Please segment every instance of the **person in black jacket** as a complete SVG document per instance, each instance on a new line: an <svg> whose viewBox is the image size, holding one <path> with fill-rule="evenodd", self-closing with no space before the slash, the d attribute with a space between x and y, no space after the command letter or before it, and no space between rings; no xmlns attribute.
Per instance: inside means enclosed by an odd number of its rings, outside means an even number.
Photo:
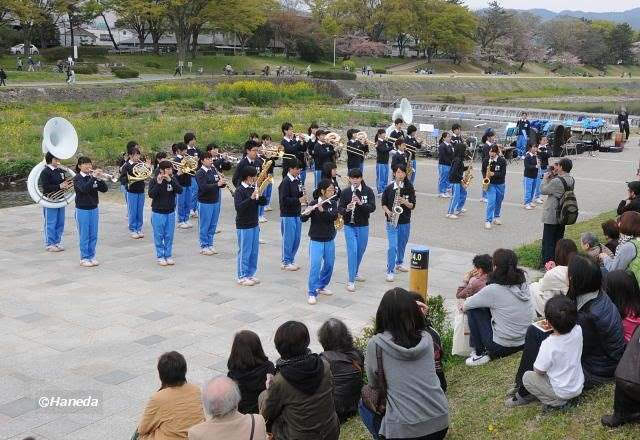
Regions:
<svg viewBox="0 0 640 440"><path fill-rule="evenodd" d="M213 255L217 253L214 247L214 237L220 213L220 202L221 198L220 189L226 186L226 181L222 175L213 167L213 158L210 152L202 154L202 166L196 173L195 178L197 183L198 193L199 238L200 246L200 254L208 256Z"/></svg>
<svg viewBox="0 0 640 440"><path fill-rule="evenodd" d="M319 355L328 362L333 376L334 392L334 402L339 421L343 423L356 414L363 384L364 358L361 352L355 348L353 338L347 326L340 319L332 318L323 323L318 332L318 339L324 351Z"/></svg>
<svg viewBox="0 0 640 440"><path fill-rule="evenodd" d="M301 235L301 221L300 217L302 204L307 202L304 185L299 176L303 165L299 162L291 163L287 174L283 179L279 186L279 197L281 221L281 230L283 243L282 248L281 270L296 271L300 269L295 263L295 258L299 247Z"/></svg>
<svg viewBox="0 0 640 440"><path fill-rule="evenodd" d="M620 133L625 133L625 140L628 140L630 133L630 128L628 118L628 114L627 110L623 107L620 111L617 117L619 128Z"/></svg>
<svg viewBox="0 0 640 440"><path fill-rule="evenodd" d="M464 165L464 161L466 152L466 146L462 143L456 143L454 149L454 155L449 174L449 182L452 186L452 196L446 217L452 219L457 219L460 214L465 211L464 205L466 201L467 193L466 189L462 183L464 176L464 174L468 167Z"/></svg>
<svg viewBox="0 0 640 440"><path fill-rule="evenodd" d="M621 200L618 206L617 210L617 214L621 215L625 212L629 211L633 211L640 212L640 181L631 181L627 183L628 187L628 195L627 199Z"/></svg>
<svg viewBox="0 0 640 440"><path fill-rule="evenodd" d="M197 140L195 134L191 132L187 132L183 137L184 143L186 146L186 155L188 155L199 159L202 153L200 149L197 146ZM198 194L197 181L194 179L190 179L191 189L190 194L189 205L189 209L190 217L196 218L198 214Z"/></svg>
<svg viewBox="0 0 640 440"><path fill-rule="evenodd" d="M258 397L260 393L266 389L266 382L270 380L275 374L275 367L265 354L259 336L255 333L248 330L243 330L235 334L227 364L228 371L227 376L235 381L240 389L241 399L238 407L238 411L243 414L258 414Z"/></svg>
<svg viewBox="0 0 640 440"><path fill-rule="evenodd" d="M181 229L187 229L193 227L189 219L190 211L192 184L192 175L178 172L177 179L183 190L177 197L177 219L178 223L177 227ZM181 142L174 144L175 154L173 161L180 163L186 156L187 145Z"/></svg>
<svg viewBox="0 0 640 440"><path fill-rule="evenodd" d="M394 128L389 135L389 142L393 145L397 139L404 138L405 135L402 127L404 122L402 118L396 118L394 121Z"/></svg>
<svg viewBox="0 0 640 440"><path fill-rule="evenodd" d="M236 188L234 195L234 204L236 211L236 224L238 245L237 266L237 283L243 286L253 286L261 282L255 277L257 266L259 250L259 242L258 209L260 205L266 205L266 201L265 197L259 194L258 188L255 187L257 172L255 167L244 167L241 173L241 183Z"/></svg>
<svg viewBox="0 0 640 440"><path fill-rule="evenodd" d="M494 131L490 128L486 130L481 139L481 159L483 163L489 158L489 152L492 147L496 145L496 136ZM485 204L487 202L487 198L486 191L482 188L482 200Z"/></svg>
<svg viewBox="0 0 640 440"><path fill-rule="evenodd" d="M96 259L96 249L98 234L98 224L99 216L98 205L99 201L98 192L107 192L108 188L104 179L104 174L101 169L92 170L92 163L90 158L82 156L77 159L76 174L73 181L76 195L75 199L76 209L76 219L79 236L79 243L81 260L80 265L83 267L91 267L99 265Z"/></svg>
<svg viewBox="0 0 640 440"><path fill-rule="evenodd" d="M364 144L353 138L354 135L360 131L354 128L347 130L347 170L357 168L364 172L364 159L369 150L368 146Z"/></svg>
<svg viewBox="0 0 640 440"><path fill-rule="evenodd" d="M339 177L341 177L337 172L337 165L333 162L325 163L322 172L322 179L328 179L332 182L337 199L339 200L340 196L341 190L338 180Z"/></svg>
<svg viewBox="0 0 640 440"><path fill-rule="evenodd" d="M516 144L517 154L521 156L525 154L527 144L530 133L530 122L527 117L527 113L522 111L521 117L516 124L517 141Z"/></svg>
<svg viewBox="0 0 640 440"><path fill-rule="evenodd" d="M316 143L318 139L318 135L319 127L317 123L313 121L310 125L307 131L308 139L304 142L305 148L305 159L310 170L314 175L314 188L316 188L318 184L321 179L320 175L322 171L322 164L318 167L315 161L315 157L314 152Z"/></svg>
<svg viewBox="0 0 640 440"><path fill-rule="evenodd" d="M386 141L386 134L384 129L378 129L374 139L376 147L376 185L377 193L380 197L389 182L389 156L395 145Z"/></svg>
<svg viewBox="0 0 640 440"><path fill-rule="evenodd" d="M538 149L537 145L531 145L528 150L526 155L524 157L524 174L523 178L524 196L524 209L530 210L535 208L534 199L536 180L538 180L539 172L538 160L537 153Z"/></svg>
<svg viewBox="0 0 640 440"><path fill-rule="evenodd" d="M284 148L286 154L295 156L295 159L289 158L283 159L282 168L282 173L283 179L287 174L290 167L296 160L303 165L300 165L303 167L300 172L300 179L303 184L305 183L306 175L306 169L304 163L305 156L304 156L307 149L306 145L300 139L296 138L296 134L294 132L292 123L286 122L282 124L281 130L283 134L283 138L281 142Z"/></svg>
<svg viewBox="0 0 640 440"><path fill-rule="evenodd" d="M313 145L313 149L312 153L315 169L315 188L317 188L319 183L322 179L322 172L326 163L332 162L332 159L335 154L335 148L329 143L325 143L325 137L328 132L319 128L315 133L316 139Z"/></svg>
<svg viewBox="0 0 640 440"><path fill-rule="evenodd" d="M267 220L264 214L266 212L272 211L270 204L272 195L273 187L273 183L269 183L265 189L263 193L267 201L267 206L260 206L259 213L259 222L266 222ZM261 138L261 142L262 146L267 148L271 148L272 140L271 136L268 134L263 134ZM272 178L275 165L275 161L272 160L269 167L268 176ZM263 162L263 166L269 163L269 159L261 158Z"/></svg>
<svg viewBox="0 0 640 440"><path fill-rule="evenodd" d="M409 147L408 150L410 149L413 173L411 174L410 179L412 186L415 182L417 167L417 161L416 157L418 150L422 149L422 144L417 140L415 136L417 132L417 127L414 125L409 125L407 128L407 135L405 138L405 144Z"/></svg>
<svg viewBox="0 0 640 440"><path fill-rule="evenodd" d="M148 195L151 199L153 236L156 250L156 255L160 266L174 265L175 262L172 257L172 252L175 227L175 218L176 194L182 193L183 189L176 178L173 174L173 165L167 161L160 161L157 168L157 174L149 183Z"/></svg>
<svg viewBox="0 0 640 440"><path fill-rule="evenodd" d="M301 215L302 222L311 221L308 235L310 236L309 253L308 303L312 305L317 303L317 294L332 295L331 291L327 288L332 276L335 258L335 238L336 232L334 223L338 216L338 206L334 187L330 179L322 179L313 194L314 199L309 206Z"/></svg>
<svg viewBox="0 0 640 440"><path fill-rule="evenodd" d="M44 228L44 241L46 251L51 252L59 252L64 250L61 241L64 230L65 218L65 206L57 208L43 207L45 225ZM71 181L67 181L65 177L65 172L60 168L60 160L53 156L51 153L47 152L45 156L46 165L43 170L40 176L40 182L43 194L59 193L61 191L65 191L72 186Z"/></svg>
<svg viewBox="0 0 640 440"><path fill-rule="evenodd" d="M453 158L453 147L451 143L451 134L445 131L442 134L439 141L438 154L438 172L439 176L438 183L438 193L441 198L451 197L448 193L450 188L449 181L449 175Z"/></svg>
<svg viewBox="0 0 640 440"><path fill-rule="evenodd" d="M381 206L385 214L388 243L386 281L393 282L395 272L408 272L408 269L402 265L404 259L404 255L410 232L410 226L411 212L415 207L416 200L415 191L412 184L407 178L407 171L405 166L398 165L392 169L394 177L394 181L386 187L381 199ZM392 219L394 215L394 203L397 195L398 197L398 206L402 211L398 217L397 224L392 224Z"/></svg>
<svg viewBox="0 0 640 440"><path fill-rule="evenodd" d="M403 165L407 168L411 159L411 155L409 151L407 151L405 143L403 137L395 141L395 149L391 158L391 169L399 165Z"/></svg>
<svg viewBox="0 0 640 440"><path fill-rule="evenodd" d="M134 167L141 162L141 153L137 143L133 141L127 145L129 160L122 166L120 182L125 184L127 192L126 194L128 213L128 226L131 238L136 239L140 239L144 237L142 230L145 193L145 180L130 182L129 179L134 176Z"/></svg>
<svg viewBox="0 0 640 440"><path fill-rule="evenodd" d="M232 179L232 184L236 187L242 182L242 170L246 167L251 167L255 169L258 174L263 166L264 161L258 154L259 144L249 140L250 141L245 142L244 149L244 157L239 161L233 176Z"/></svg>
<svg viewBox="0 0 640 440"><path fill-rule="evenodd" d="M369 215L375 211L375 196L372 189L365 184L362 177L362 172L358 169L351 169L349 173L350 185L341 191L339 202L339 212L344 220L345 241L347 249L348 273L347 291L355 292L355 281L365 281L363 277L357 274L368 243L369 231Z"/></svg>
<svg viewBox="0 0 640 440"><path fill-rule="evenodd" d="M487 170L489 170L490 181L488 189L486 193L487 199L485 229L491 229L492 224L501 225L502 223L500 219L501 209L505 191L506 161L500 153L499 146L493 145L489 152L489 158L484 160L482 164L482 176L487 176Z"/></svg>
<svg viewBox="0 0 640 440"><path fill-rule="evenodd" d="M538 175L536 181L534 191L534 202L538 204L543 204L544 202L541 197L541 193L540 189L542 180L544 175L547 171L549 162L549 158L551 157L550 151L548 149L548 140L547 136L541 136L540 141L538 145L538 149L537 154L539 161Z"/></svg>
<svg viewBox="0 0 640 440"><path fill-rule="evenodd" d="M0 69L0 86L6 86L6 83L7 75L3 68L1 66Z"/></svg>

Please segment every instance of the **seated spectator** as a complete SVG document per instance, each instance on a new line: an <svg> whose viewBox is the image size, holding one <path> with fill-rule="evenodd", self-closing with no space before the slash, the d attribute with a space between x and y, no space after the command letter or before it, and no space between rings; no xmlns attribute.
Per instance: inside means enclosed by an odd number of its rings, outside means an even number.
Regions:
<svg viewBox="0 0 640 440"><path fill-rule="evenodd" d="M637 368L637 363L634 367L633 363L638 361L633 356L634 353L640 353L640 327L638 327L632 337L628 344L623 358L620 363L625 371L625 375L620 372L616 372L616 382L614 394L614 411L612 415L606 415L601 418L601 422L604 426L611 427L617 427L627 423L640 422L640 385L631 381L624 379L629 373L634 376L633 367ZM624 368L627 361L629 361L629 368Z"/></svg>
<svg viewBox="0 0 640 440"><path fill-rule="evenodd" d="M381 364L386 384L386 411L382 416L375 413L361 401L359 408L362 421L375 439L380 435L387 439L427 438L431 440L443 439L448 431L449 421L449 412L448 403L435 372L433 340L426 329L427 325L422 312L411 294L404 289L395 288L386 292L381 301L376 314L374 336L369 340L365 357L365 367L369 383L376 381L378 365ZM380 356L381 362L377 361Z"/></svg>
<svg viewBox="0 0 640 440"><path fill-rule="evenodd" d="M492 256L493 270L489 275L486 286L474 295L466 299L463 305L463 310L467 315L470 331L470 345L474 350L466 361L467 366L474 366L486 364L492 359L510 355L522 349L524 342L526 330L534 315L531 297L526 281L525 272L517 266L517 255L510 249L497 249Z"/></svg>
<svg viewBox="0 0 640 440"><path fill-rule="evenodd" d="M260 412L266 420L267 432L272 433L276 440L338 440L340 428L334 405L332 376L329 364L317 354L311 352L308 347L310 340L308 329L304 324L296 321L287 321L277 329L274 339L275 346L281 357L277 362L277 373L267 385L267 389L259 397Z"/></svg>
<svg viewBox="0 0 640 440"><path fill-rule="evenodd" d="M542 278L536 282L531 283L529 287L534 304L536 312L539 316L544 316L545 303L551 298L557 295L566 295L568 288L567 268L570 258L577 253L577 247L573 240L567 239L561 239L556 243L554 260L552 264L547 263L551 268L545 272Z"/></svg>
<svg viewBox="0 0 640 440"><path fill-rule="evenodd" d="M602 272L594 261L584 256L576 255L571 260L568 267L569 287L567 297L576 303L578 314L578 324L582 327L583 341L581 361L585 382L584 389L586 390L611 380L625 347L620 316L615 306L606 294L601 291ZM522 378L525 372L533 370L533 366L542 342L550 335L531 325L527 330L524 348L516 378L514 388L508 393L510 397L506 402L506 406L517 406L526 404L535 399L523 384Z"/></svg>
<svg viewBox="0 0 640 440"><path fill-rule="evenodd" d="M606 247L614 254L617 246L620 235L618 227L618 223L613 219L609 219L601 224L601 227L604 235L607 239Z"/></svg>
<svg viewBox="0 0 640 440"><path fill-rule="evenodd" d="M609 272L616 270L624 270L628 269L630 265L638 256L637 248L640 244L637 237L640 237L640 213L633 211L628 211L621 215L618 223L620 235L619 242L613 257L608 256L604 253L599 255L599 259L604 268ZM640 266L640 261L637 261L638 265Z"/></svg>
<svg viewBox="0 0 640 440"><path fill-rule="evenodd" d="M241 399L238 406L238 411L243 414L258 414L258 397L262 391L266 390L266 383L270 376L275 375L275 367L265 354L259 337L255 332L244 330L239 332L235 335L227 365L228 371L227 376L235 381L240 389Z"/></svg>
<svg viewBox="0 0 640 440"><path fill-rule="evenodd" d="M604 284L604 290L616 306L620 314L622 321L624 339L627 344L635 330L640 324L640 289L634 275L626 271L618 270L607 274Z"/></svg>
<svg viewBox="0 0 640 440"><path fill-rule="evenodd" d="M582 233L580 237L581 247L586 253L590 257L597 261L601 252L609 256L609 257L613 257L613 252L609 248L604 245L600 244L598 237L594 234L590 232Z"/></svg>
<svg viewBox="0 0 640 440"><path fill-rule="evenodd" d="M262 416L257 414L241 414L238 410L238 405L241 400L241 394L237 384L229 378L222 376L218 376L204 385L202 398L204 409L209 419L190 428L188 432L188 440L230 439L243 439L266 440L266 429L265 422Z"/></svg>
<svg viewBox="0 0 640 440"><path fill-rule="evenodd" d="M318 332L318 339L324 351L320 356L329 363L333 379L334 389L334 397L336 412L341 424L357 413L358 402L360 398L363 381L364 360L362 355L354 346L353 337L344 323L337 319L331 318L322 325Z"/></svg>
<svg viewBox="0 0 640 440"><path fill-rule="evenodd" d="M488 274L492 271L492 260L490 255L486 254L476 255L472 261L474 268L470 271L466 273L463 279L463 284L457 288L456 298L461 299L465 299L473 295L483 288L486 284Z"/></svg>
<svg viewBox="0 0 640 440"><path fill-rule="evenodd" d="M447 387L447 383L442 362L443 354L443 347L440 335L433 326L429 318L429 309L424 297L418 293L414 292L410 292L425 317L427 326L426 330L431 336L433 340L434 350L434 358L436 373L439 379L442 390L446 393Z"/></svg>
<svg viewBox="0 0 640 440"><path fill-rule="evenodd" d="M626 212L631 211L640 212L640 197L638 197L640 194L640 181L635 180L628 182L628 197L620 202L617 209L617 214L621 215Z"/></svg>
<svg viewBox="0 0 640 440"><path fill-rule="evenodd" d="M549 299L545 306L544 315L553 332L542 342L533 367L533 371L524 372L523 385L547 408L562 408L567 405L567 401L581 395L584 383L584 377L580 361L583 343L581 326L576 325L578 314L576 304L564 295L560 295Z"/></svg>
<svg viewBox="0 0 640 440"><path fill-rule="evenodd" d="M186 439L188 429L204 420L200 389L195 385L186 382L187 365L184 357L176 351L171 351L160 356L157 367L161 383L161 387L151 398L147 405L137 430L140 440L163 440Z"/></svg>

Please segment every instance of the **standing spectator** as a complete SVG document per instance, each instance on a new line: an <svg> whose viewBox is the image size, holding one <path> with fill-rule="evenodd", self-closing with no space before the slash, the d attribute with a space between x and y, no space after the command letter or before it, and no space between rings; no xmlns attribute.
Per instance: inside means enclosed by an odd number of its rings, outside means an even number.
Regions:
<svg viewBox="0 0 640 440"><path fill-rule="evenodd" d="M222 376L218 376L207 383L203 388L203 403L205 411L210 418L190 428L188 434L188 440L237 439L266 440L266 429L265 422L262 416L257 414L243 414L238 411L238 405L241 400L241 395L237 384L230 379Z"/></svg>
<svg viewBox="0 0 640 440"><path fill-rule="evenodd" d="M628 140L630 133L630 128L628 118L628 113L625 107L622 107L619 113L617 118L618 120L619 129L620 133L625 133L625 140Z"/></svg>
<svg viewBox="0 0 640 440"><path fill-rule="evenodd" d="M554 260L548 263L549 268L540 280L531 283L529 287L536 311L539 316L544 316L545 304L551 298L558 295L566 295L569 288L567 274L567 268L570 260L577 252L577 247L574 241L569 239L560 239L556 245Z"/></svg>
<svg viewBox="0 0 640 440"><path fill-rule="evenodd" d="M629 211L633 211L640 212L640 197L638 197L640 194L640 181L628 181L628 197L620 202L617 209L617 214L621 215L625 212Z"/></svg>
<svg viewBox="0 0 640 440"><path fill-rule="evenodd" d="M16 66L16 70L18 71L22 71L23 69L23 62L20 56L17 57Z"/></svg>
<svg viewBox="0 0 640 440"><path fill-rule="evenodd" d="M603 234L607 239L607 243L604 245L614 254L618 245L620 236L618 224L615 220L609 219L601 224L601 228L603 232Z"/></svg>
<svg viewBox="0 0 640 440"><path fill-rule="evenodd" d="M35 63L31 55L30 57L29 55L28 60L28 71L31 72L35 71L34 67L35 65Z"/></svg>
<svg viewBox="0 0 640 440"><path fill-rule="evenodd" d="M231 349L231 352L227 363L228 371L227 376L232 379L238 384L241 395L241 399L238 405L238 411L243 414L258 414L258 397L260 393L266 389L266 383L275 373L275 367L265 354L259 336L255 333L248 330L244 330L236 333Z"/></svg>
<svg viewBox="0 0 640 440"><path fill-rule="evenodd" d="M160 356L157 367L161 383L160 389L153 395L148 403L138 426L139 440L173 440L186 439L188 429L204 420L200 389L195 385L186 382L187 365L184 357L176 351L171 351Z"/></svg>
<svg viewBox="0 0 640 440"><path fill-rule="evenodd" d="M559 223L558 214L559 203L565 192L565 187L569 189L574 189L575 181L573 177L569 174L572 168L572 161L567 158L562 158L545 174L541 186L541 194L548 196L544 202L542 220L544 224L542 243L542 265L553 259L555 250L556 243L564 237L565 225Z"/></svg>
<svg viewBox="0 0 640 440"><path fill-rule="evenodd" d="M287 321L277 329L274 339L275 346L281 357L277 362L277 373L267 385L267 389L259 397L260 412L266 420L267 432L272 433L277 440L338 440L340 431L339 423L334 406L334 389L330 365L317 354L311 352L308 347L310 340L308 329L303 323L295 321Z"/></svg>
<svg viewBox="0 0 640 440"><path fill-rule="evenodd" d="M445 438L449 424L449 412L448 403L435 370L433 339L427 331L427 322L418 305L410 293L400 288L395 288L386 292L381 301L376 314L375 325L375 334L368 342L365 360L365 367L369 383L374 383L382 373L386 384L386 412L382 415L376 414L361 401L359 407L360 414L364 424L375 439L380 435L388 439L418 439L439 440Z"/></svg>
<svg viewBox="0 0 640 440"><path fill-rule="evenodd" d="M182 74L182 65L179 61L176 65L176 66L173 77L174 76L179 75L181 78Z"/></svg>
<svg viewBox="0 0 640 440"><path fill-rule="evenodd" d="M6 81L7 77L6 73L3 68L3 67L0 66L0 86L2 86L2 85L6 86Z"/></svg>
<svg viewBox="0 0 640 440"><path fill-rule="evenodd" d="M74 84L76 83L76 79L75 72L73 69L69 69L68 79L67 80L68 84Z"/></svg>
<svg viewBox="0 0 640 440"><path fill-rule="evenodd" d="M616 306L622 319L622 323L625 342L628 343L635 330L640 324L640 289L634 275L622 270L617 270L607 274L604 284L604 290Z"/></svg>
<svg viewBox="0 0 640 440"><path fill-rule="evenodd" d="M331 318L322 325L318 332L318 339L324 351L319 355L329 363L333 378L335 406L340 423L344 423L347 419L356 414L363 384L363 378L364 360L362 355L354 346L353 337L344 323L337 319Z"/></svg>
<svg viewBox="0 0 640 440"><path fill-rule="evenodd" d="M516 125L517 140L516 147L518 156L522 156L525 154L526 148L530 134L530 122L527 117L527 113L522 111L521 117L518 121Z"/></svg>
<svg viewBox="0 0 640 440"><path fill-rule="evenodd" d="M628 211L621 216L618 224L620 235L617 246L612 257L604 253L600 254L599 258L601 263L608 272L616 270L627 270L628 268L632 271L636 272L632 266L632 262L640 263L640 261L635 261L638 256L638 247L640 247L640 243L638 239L640 236L640 213L633 211Z"/></svg>

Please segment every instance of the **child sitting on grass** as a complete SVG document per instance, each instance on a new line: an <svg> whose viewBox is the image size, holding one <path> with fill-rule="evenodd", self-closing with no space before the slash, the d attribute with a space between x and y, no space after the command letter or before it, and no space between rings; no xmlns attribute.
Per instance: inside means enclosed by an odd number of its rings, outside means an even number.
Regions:
<svg viewBox="0 0 640 440"><path fill-rule="evenodd" d="M583 341L582 330L580 326L576 325L578 314L576 304L565 295L558 295L548 300L545 306L545 316L549 325L554 332L542 342L534 366L534 371L527 371L523 377L523 384L529 392L537 398L544 406L544 410L565 408L569 400L580 395L584 384L584 377L581 365L581 360Z"/></svg>

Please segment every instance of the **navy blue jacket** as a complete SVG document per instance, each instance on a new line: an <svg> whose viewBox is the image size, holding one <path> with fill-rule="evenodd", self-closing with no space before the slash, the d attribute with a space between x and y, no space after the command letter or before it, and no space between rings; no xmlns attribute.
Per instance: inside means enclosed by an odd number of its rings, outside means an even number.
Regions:
<svg viewBox="0 0 640 440"><path fill-rule="evenodd" d="M181 186L186 187L190 187L192 182L192 176L189 174L184 173L176 177ZM181 162L183 157L176 156L173 160L176 162L180 163Z"/></svg>
<svg viewBox="0 0 640 440"><path fill-rule="evenodd" d="M524 157L524 177L529 178L537 178L538 170L537 157L528 153Z"/></svg>
<svg viewBox="0 0 640 440"><path fill-rule="evenodd" d="M298 217L301 213L301 204L299 200L303 195L303 186L299 178L294 179L293 182L286 174L279 186L279 197L280 213L281 217Z"/></svg>
<svg viewBox="0 0 640 440"><path fill-rule="evenodd" d="M391 162L391 169L393 170L394 166L401 164L405 166L408 164L411 156L411 153L405 150L404 154L398 150L392 155Z"/></svg>
<svg viewBox="0 0 640 440"><path fill-rule="evenodd" d="M315 165L316 170L322 170L325 163L331 162L335 153L334 148L331 144L327 143L320 144L318 141L313 144L313 149L312 153Z"/></svg>
<svg viewBox="0 0 640 440"><path fill-rule="evenodd" d="M159 185L155 176L149 183L148 194L152 201L151 207L153 212L161 214L170 214L175 211L176 203L176 194L182 193L183 188L179 183L175 175L172 174L170 183L164 180Z"/></svg>
<svg viewBox="0 0 640 440"><path fill-rule="evenodd" d="M334 197L332 200L322 205L324 211L320 212L318 209L314 209L310 214L301 216L302 223L310 219L311 221L308 235L312 241L325 242L333 240L337 234L334 226L334 222L338 216L338 206L336 201L337 197ZM311 201L310 205L314 205L318 203L318 199Z"/></svg>
<svg viewBox="0 0 640 440"><path fill-rule="evenodd" d="M221 180L221 176L213 169L205 170L202 166L196 173L195 177L198 188L198 200L200 203L213 204L218 202L220 197L220 188L217 183Z"/></svg>
<svg viewBox="0 0 640 440"><path fill-rule="evenodd" d="M283 138L280 145L283 145L285 153L294 155L301 164L302 168L306 168L304 158L304 154L308 147L303 143L295 139L289 140ZM283 159L282 170L283 176L287 176L286 175L289 169L293 160L294 159Z"/></svg>
<svg viewBox="0 0 640 440"><path fill-rule="evenodd" d="M370 214L374 212L376 208L375 201L375 196L373 190L362 182L360 190L356 190L356 194L363 202L363 204L356 207L353 216L354 224L350 223L352 216L352 211L346 211L347 205L351 202L353 194L351 185L343 189L340 194L339 207L339 212L343 217L345 225L362 226L368 226Z"/></svg>
<svg viewBox="0 0 640 440"><path fill-rule="evenodd" d="M76 209L80 209L89 210L97 208L99 201L98 192L107 192L108 188L106 183L102 180L99 180L90 175L82 176L79 172L74 178L74 189L76 194L75 199Z"/></svg>
<svg viewBox="0 0 640 440"><path fill-rule="evenodd" d="M393 182L387 186L384 191L381 198L381 205L385 206L392 211L396 191L394 189L395 182ZM400 191L400 196L405 199L414 204L415 209L416 197L414 187L408 179L405 179L403 188ZM401 205L403 211L398 220L398 224L405 224L410 223L411 215L411 210L406 207ZM391 220L385 214L387 221Z"/></svg>
<svg viewBox="0 0 640 440"><path fill-rule="evenodd" d="M133 193L145 193L145 180L134 182L129 185L129 175L133 176L133 169L136 163L131 163L128 161L123 164L121 168L121 173L120 180L121 184L126 185L127 191Z"/></svg>
<svg viewBox="0 0 640 440"><path fill-rule="evenodd" d="M264 162L262 158L257 157L251 164L247 156L244 156L239 162L232 178L232 183L236 188L242 182L241 173L242 169L248 167L252 167L256 168L257 173L259 174L262 166Z"/></svg>
<svg viewBox="0 0 640 440"><path fill-rule="evenodd" d="M355 153L347 152L347 169L359 168L363 161L364 161L364 157ZM368 147L362 144L358 141L353 139L348 141L347 145L351 148L362 151L364 155L369 151Z"/></svg>
<svg viewBox="0 0 640 440"><path fill-rule="evenodd" d="M505 184L506 171L507 163L503 156L498 156L491 164L490 170L495 173L490 179L491 184ZM489 163L489 157L483 161L482 166L482 173L483 179L486 174L487 167Z"/></svg>
<svg viewBox="0 0 640 440"><path fill-rule="evenodd" d="M236 211L236 229L250 229L258 226L258 207L266 205L267 201L265 197L261 196L256 200L252 199L251 196L255 189L252 185L246 188L241 184L236 187L234 195L234 204Z"/></svg>
<svg viewBox="0 0 640 440"><path fill-rule="evenodd" d="M444 165L451 166L454 154L454 149L452 144L448 144L441 142L438 148L438 165Z"/></svg>
<svg viewBox="0 0 640 440"><path fill-rule="evenodd" d="M376 145L376 163L380 164L384 164L389 165L389 154L393 149L393 145L385 141L379 140Z"/></svg>
<svg viewBox="0 0 640 440"><path fill-rule="evenodd" d="M47 194L59 191L61 189L60 185L65 179L65 172L61 169L57 168L52 170L47 164L43 170L40 176L40 182L42 186L43 194Z"/></svg>

